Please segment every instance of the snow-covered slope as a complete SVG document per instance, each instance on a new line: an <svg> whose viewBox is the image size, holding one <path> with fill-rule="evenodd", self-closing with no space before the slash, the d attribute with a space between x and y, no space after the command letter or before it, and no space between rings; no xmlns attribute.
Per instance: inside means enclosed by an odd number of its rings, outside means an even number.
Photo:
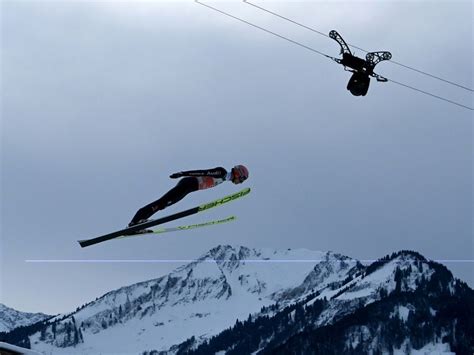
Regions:
<svg viewBox="0 0 474 355"><path fill-rule="evenodd" d="M355 260L328 252L311 251L302 249L279 251L267 249L251 249L244 247L218 246L190 264L183 266L166 276L115 290L88 304L59 322L42 333L37 333L30 338L32 349L48 352L82 353L114 352L131 353L149 349L166 350L192 336L203 339L215 334L232 325L236 319L246 319L248 315L259 312L261 308L279 302L281 306L293 301L295 296L301 297L313 288L323 288L346 279L351 268L358 264Z"/></svg>
<svg viewBox="0 0 474 355"><path fill-rule="evenodd" d="M22 326L26 326L43 320L51 316L41 313L33 313L21 312L14 309L8 307L0 303L0 332L8 332L17 327Z"/></svg>
<svg viewBox="0 0 474 355"><path fill-rule="evenodd" d="M387 332L379 331L380 319L400 325L393 320L399 319L410 346L418 344L423 346L445 340L436 338L424 339L409 336L413 330L413 313L423 307L424 314L432 318L432 323L426 324L426 333L446 332L452 319L443 319L437 330L435 324L440 315L453 312L444 310L439 297L452 297L454 306L466 303L471 291L456 280L444 266L427 260L417 252L405 251L387 256L368 266L364 266L355 259L331 252L312 251L301 249L293 250L251 249L246 247L225 245L214 248L193 262L182 266L165 276L114 290L66 315L58 317L15 338L18 343L44 353L73 354L117 353L128 354L187 351L197 350L197 354L207 354L211 350L233 349L236 354L250 346L258 346L252 351L275 346L298 346L305 338L305 333L293 343L286 343L291 335L306 331L313 332L312 339L328 339L323 330L336 324L357 323L368 307L378 311L378 316L355 328L342 328L337 337L342 349L362 347L371 350L371 345L366 343L354 344L369 325L368 339L387 338ZM393 350L401 349L403 342L389 339L393 344ZM242 331L256 335L256 340L248 336L238 339ZM430 296L429 300L422 299L427 291ZM458 334L462 340L468 332ZM221 332L232 327L232 332Z"/></svg>
<svg viewBox="0 0 474 355"><path fill-rule="evenodd" d="M415 291L421 280L429 280L434 272L434 269L429 265L429 261L417 253L403 252L391 258L382 259L374 263L363 271L353 275L353 279L335 290L331 290L327 289L319 295L319 299L325 297L331 300L331 307L324 311L317 322L317 326L327 324L344 315L352 312L356 309L374 302L380 300L383 296L391 293L397 288L401 291Z"/></svg>
<svg viewBox="0 0 474 355"><path fill-rule="evenodd" d="M274 354L325 354L418 353L474 354L474 291L461 281L455 279L445 266L428 260L414 251L402 251L385 257L366 267L353 268L342 282L332 282L330 287L325 287L296 300L292 304L269 315L267 309L242 322L237 322L230 328L204 343L199 344L192 338L176 347L183 354L199 355L220 353L230 355L238 355L243 353ZM309 277L305 280L319 279L318 285L325 282L318 277ZM319 269L325 265L320 263L314 269ZM333 266L332 271L337 273L338 269Z"/></svg>

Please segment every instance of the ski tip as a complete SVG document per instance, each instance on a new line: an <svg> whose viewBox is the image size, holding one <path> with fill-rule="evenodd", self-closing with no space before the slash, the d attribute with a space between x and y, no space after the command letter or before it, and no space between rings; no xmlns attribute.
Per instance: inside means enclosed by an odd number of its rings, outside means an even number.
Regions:
<svg viewBox="0 0 474 355"><path fill-rule="evenodd" d="M197 212L201 212L229 202L237 199L241 197L245 196L249 193L251 189L250 188L246 188L237 192L214 201L201 205L197 207Z"/></svg>
<svg viewBox="0 0 474 355"><path fill-rule="evenodd" d="M94 244L96 243L90 242L92 241L87 239L85 240L79 240L77 241L82 248L88 247L89 246Z"/></svg>

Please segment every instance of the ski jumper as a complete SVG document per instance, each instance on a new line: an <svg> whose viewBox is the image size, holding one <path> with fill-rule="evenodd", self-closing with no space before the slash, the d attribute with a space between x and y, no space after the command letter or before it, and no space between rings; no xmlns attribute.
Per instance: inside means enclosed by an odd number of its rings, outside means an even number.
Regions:
<svg viewBox="0 0 474 355"><path fill-rule="evenodd" d="M222 167L216 167L218 168L203 170L194 170L182 172L171 175L172 178L180 177L184 177L178 182L176 186L169 191L159 199L139 209L129 224L136 224L142 220L146 220L159 210L162 210L169 206L174 204L182 199L188 194L195 191L211 188L216 186L227 180L231 179L230 174Z"/></svg>

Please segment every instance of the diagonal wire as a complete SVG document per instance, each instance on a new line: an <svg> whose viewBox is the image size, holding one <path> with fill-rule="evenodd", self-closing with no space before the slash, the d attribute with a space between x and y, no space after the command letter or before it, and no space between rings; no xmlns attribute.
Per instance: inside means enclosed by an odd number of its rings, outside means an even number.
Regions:
<svg viewBox="0 0 474 355"><path fill-rule="evenodd" d="M331 38L325 33L317 30L313 28L300 23L295 21L291 19L276 13L260 6L252 3L247 0L243 0L243 2L249 5L271 14L292 23L304 28L328 38ZM352 46L356 49L358 47ZM358 48L359 49L363 51L365 50Z"/></svg>
<svg viewBox="0 0 474 355"><path fill-rule="evenodd" d="M315 49L305 45L286 37L259 26L247 21L240 18L218 9L209 5L203 3L197 0L195 0L195 2L201 5L220 13L239 21L258 29L278 37L299 46L316 53L333 60L337 58L335 58L330 56L326 54Z"/></svg>
<svg viewBox="0 0 474 355"><path fill-rule="evenodd" d="M292 23L296 25L309 30L320 35L330 38L328 35L311 27L305 25L301 23L267 9L255 4L250 2L247 0L243 0L243 2L249 5L280 18ZM467 87L449 80L445 79L415 68L401 63L393 60L388 61L405 68L422 74L444 82L471 92L474 92L474 89ZM353 47L367 53L370 52L365 49L359 47L349 43L348 44Z"/></svg>
<svg viewBox="0 0 474 355"><path fill-rule="evenodd" d="M390 80L388 81L393 83L410 89L433 97L447 102L467 109L473 111L474 109L473 107L470 107L460 103L451 100L437 95L431 93L414 87L391 79L387 79Z"/></svg>
<svg viewBox="0 0 474 355"><path fill-rule="evenodd" d="M306 49L318 54L324 56L333 60L337 62L337 59L315 49L311 47L305 45L296 41L269 30L233 15L211 6L203 3L197 0L195 0L196 3L205 7L234 19L270 34ZM462 104L428 92L393 80L387 78L387 80L397 84L413 90L452 104L473 111L474 108L467 106Z"/></svg>

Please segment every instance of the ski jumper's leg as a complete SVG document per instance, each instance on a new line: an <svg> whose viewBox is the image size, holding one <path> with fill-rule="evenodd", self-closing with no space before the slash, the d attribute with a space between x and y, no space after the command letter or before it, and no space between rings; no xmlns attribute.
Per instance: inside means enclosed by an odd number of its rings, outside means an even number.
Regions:
<svg viewBox="0 0 474 355"><path fill-rule="evenodd" d="M174 204L182 199L189 193L198 190L199 186L197 178L193 177L185 177L180 180L176 186L169 191L159 199L139 209L133 218L130 224L135 224L139 221L143 219L147 219L155 213L160 210L162 210L171 205Z"/></svg>

